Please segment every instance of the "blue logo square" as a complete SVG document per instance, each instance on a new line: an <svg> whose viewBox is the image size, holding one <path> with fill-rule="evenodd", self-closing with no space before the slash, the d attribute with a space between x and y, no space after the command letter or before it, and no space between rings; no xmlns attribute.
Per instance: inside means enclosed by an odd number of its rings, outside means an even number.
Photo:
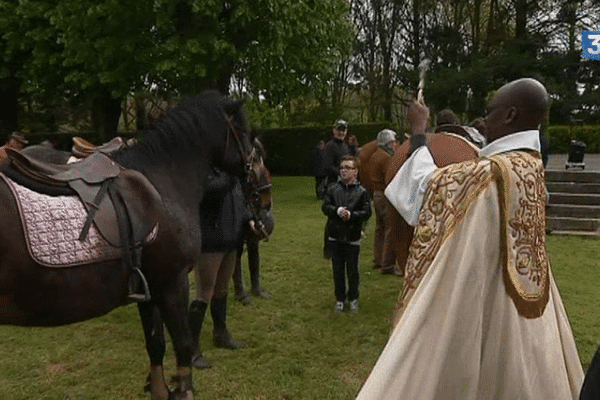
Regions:
<svg viewBox="0 0 600 400"><path fill-rule="evenodd" d="M585 58L600 60L600 31L584 31L582 35L582 57Z"/></svg>

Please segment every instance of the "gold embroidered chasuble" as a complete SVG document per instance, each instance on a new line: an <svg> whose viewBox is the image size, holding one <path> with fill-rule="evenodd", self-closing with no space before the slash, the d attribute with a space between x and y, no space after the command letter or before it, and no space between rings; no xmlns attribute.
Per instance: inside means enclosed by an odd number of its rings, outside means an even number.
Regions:
<svg viewBox="0 0 600 400"><path fill-rule="evenodd" d="M576 399L583 379L583 373L566 313L550 270L545 247L545 199L543 166L537 152L516 151L451 165L436 171L430 180L409 254L403 290L393 331L387 344L357 399L507 399Z"/></svg>

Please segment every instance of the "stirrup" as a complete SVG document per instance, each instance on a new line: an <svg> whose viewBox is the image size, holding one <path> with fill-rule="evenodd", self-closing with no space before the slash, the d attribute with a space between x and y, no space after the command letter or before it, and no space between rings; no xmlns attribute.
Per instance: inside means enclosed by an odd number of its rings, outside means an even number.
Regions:
<svg viewBox="0 0 600 400"><path fill-rule="evenodd" d="M143 288L143 294L137 293L129 293L127 298L131 301L136 302L141 302L150 301L151 298L147 281L145 277L139 268L132 268L132 270L140 277Z"/></svg>

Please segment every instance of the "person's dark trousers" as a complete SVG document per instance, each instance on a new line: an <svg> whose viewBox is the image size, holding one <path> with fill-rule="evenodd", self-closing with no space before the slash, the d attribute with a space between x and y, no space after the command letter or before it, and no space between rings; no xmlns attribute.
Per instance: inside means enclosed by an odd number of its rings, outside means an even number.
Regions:
<svg viewBox="0 0 600 400"><path fill-rule="evenodd" d="M588 369L581 389L580 394L579 400L600 400L600 346L596 352L592 360Z"/></svg>
<svg viewBox="0 0 600 400"><path fill-rule="evenodd" d="M327 219L324 230L323 241L323 255L325 259L327 259L331 258L330 246L329 246L331 241L329 239L329 219Z"/></svg>
<svg viewBox="0 0 600 400"><path fill-rule="evenodd" d="M360 246L343 242L335 241L329 241L329 247L332 261L335 295L337 301L343 302L347 299L351 301L359 298L359 271L358 266ZM348 290L346 293L346 275L348 279Z"/></svg>

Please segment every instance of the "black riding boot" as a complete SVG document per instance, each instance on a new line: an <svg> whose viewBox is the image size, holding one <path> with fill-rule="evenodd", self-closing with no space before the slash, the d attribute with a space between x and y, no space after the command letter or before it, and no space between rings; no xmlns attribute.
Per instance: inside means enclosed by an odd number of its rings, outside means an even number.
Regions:
<svg viewBox="0 0 600 400"><path fill-rule="evenodd" d="M238 349L244 347L244 343L233 338L227 329L226 324L227 300L227 296L220 298L213 298L211 302L211 314L213 321L214 328L213 335L213 342L215 347L231 349Z"/></svg>
<svg viewBox="0 0 600 400"><path fill-rule="evenodd" d="M203 356L199 342L200 333L208 304L199 300L195 300L190 304L189 315L189 322L192 338L192 365L198 368L208 368L212 367L212 364L206 360Z"/></svg>

